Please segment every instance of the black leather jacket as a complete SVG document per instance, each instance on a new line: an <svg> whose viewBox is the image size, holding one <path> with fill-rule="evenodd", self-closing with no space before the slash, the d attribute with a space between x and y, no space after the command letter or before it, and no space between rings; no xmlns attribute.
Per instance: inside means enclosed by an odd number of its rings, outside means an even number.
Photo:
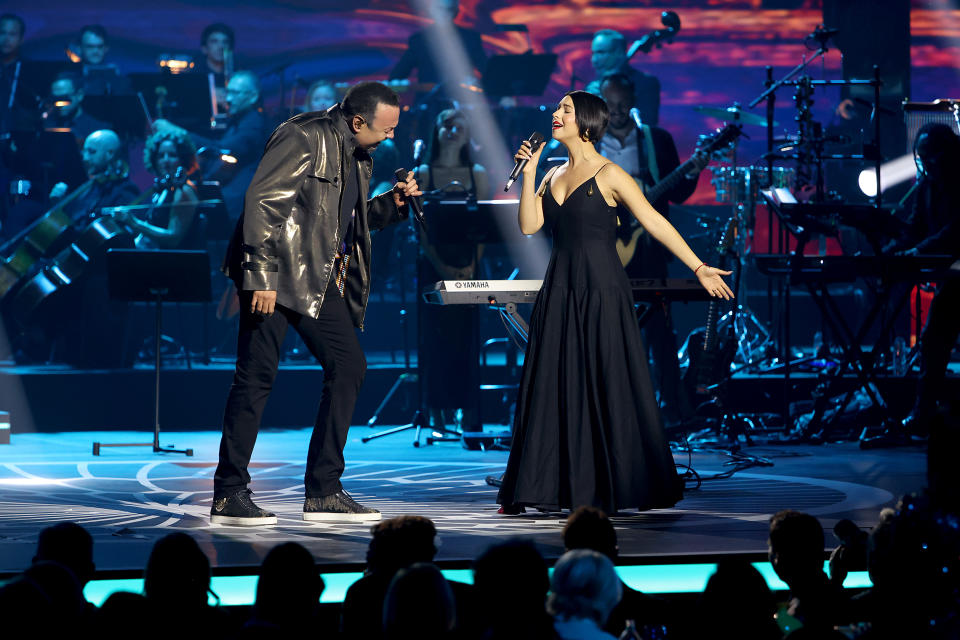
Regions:
<svg viewBox="0 0 960 640"><path fill-rule="evenodd" d="M357 162L356 170L360 170L360 197L355 219L355 236L344 294L354 325L362 329L370 285L371 232L406 218L409 207L398 209L390 192L367 201L372 162L365 153L363 160L356 160L352 153L355 142L337 105L325 112L310 112L298 115L280 125L271 136L245 198L244 209L227 252L223 270L242 291L276 290L278 304L305 315L318 317L330 279L335 276L334 265L337 249L340 203L344 178L343 162Z"/></svg>

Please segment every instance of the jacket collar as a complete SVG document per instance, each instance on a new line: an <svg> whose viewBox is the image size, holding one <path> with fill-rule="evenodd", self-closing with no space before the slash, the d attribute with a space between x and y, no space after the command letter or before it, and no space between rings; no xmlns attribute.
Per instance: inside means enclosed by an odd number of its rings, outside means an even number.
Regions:
<svg viewBox="0 0 960 640"><path fill-rule="evenodd" d="M346 157L351 157L360 149L361 153L366 153L360 147L355 135L341 109L341 105L337 104L330 108L328 112L336 129L343 139L344 151Z"/></svg>

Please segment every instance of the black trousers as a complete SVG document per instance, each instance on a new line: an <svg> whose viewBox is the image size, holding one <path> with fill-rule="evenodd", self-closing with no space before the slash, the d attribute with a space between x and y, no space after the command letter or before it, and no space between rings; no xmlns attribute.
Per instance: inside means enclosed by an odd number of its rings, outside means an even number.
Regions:
<svg viewBox="0 0 960 640"><path fill-rule="evenodd" d="M951 353L960 333L960 280L947 280L938 288L930 307L926 324L921 335L921 370L918 382L917 398L914 410L923 413L932 412L936 407L936 403L945 397L944 382Z"/></svg>
<svg viewBox="0 0 960 640"><path fill-rule="evenodd" d="M271 317L265 317L249 312L252 292L240 292L241 309L236 369L225 409L218 467L214 479L214 494L216 498L228 496L250 484L248 466L257 436L263 411L277 373L282 344L288 327L295 329L324 369L324 380L316 420L308 451L304 481L306 497L319 497L339 492L343 488L339 481L345 467L343 451L355 404L366 370L366 359L360 347L355 329L346 307L331 279L318 319L305 316L278 305Z"/></svg>

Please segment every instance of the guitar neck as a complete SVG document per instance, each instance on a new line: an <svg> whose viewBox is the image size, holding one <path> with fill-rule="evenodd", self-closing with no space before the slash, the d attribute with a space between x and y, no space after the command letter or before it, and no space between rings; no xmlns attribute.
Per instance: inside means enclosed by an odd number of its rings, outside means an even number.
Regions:
<svg viewBox="0 0 960 640"><path fill-rule="evenodd" d="M697 170L695 161L696 155L695 155L679 166L647 191L646 196L649 202L653 203L660 199L666 192L674 188L688 173Z"/></svg>

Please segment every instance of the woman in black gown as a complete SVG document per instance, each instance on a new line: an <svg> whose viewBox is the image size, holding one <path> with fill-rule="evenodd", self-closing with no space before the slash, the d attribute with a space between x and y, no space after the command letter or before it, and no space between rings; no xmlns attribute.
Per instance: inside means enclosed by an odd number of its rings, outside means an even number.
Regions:
<svg viewBox="0 0 960 640"><path fill-rule="evenodd" d="M651 207L630 175L595 151L594 145L602 136L610 114L603 100L584 91L568 92L553 115L553 136L567 147L569 161L547 173L536 191L534 185L536 167L543 147L533 154L526 141L514 158L529 160L525 168L518 218L521 232L532 235L546 223L552 227L553 247L549 264L531 316L529 343L519 389L511 453L497 501L503 514L517 514L527 505L550 511L593 505L611 513L624 509L669 508L682 498L682 487L661 423L635 313L630 286L615 249L616 209L619 204L632 213L651 235L688 266L711 295L729 300L733 294L721 276L731 274L702 264L672 225Z"/></svg>

